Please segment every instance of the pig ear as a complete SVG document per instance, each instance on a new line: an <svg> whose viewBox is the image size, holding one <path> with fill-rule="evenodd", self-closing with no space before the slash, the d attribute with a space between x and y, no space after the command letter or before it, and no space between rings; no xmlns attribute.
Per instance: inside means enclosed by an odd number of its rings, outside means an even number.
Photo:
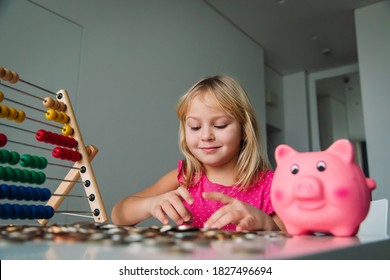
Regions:
<svg viewBox="0 0 390 280"><path fill-rule="evenodd" d="M299 153L298 152L289 146L284 144L282 144L278 146L275 151L275 159L277 163L281 162L284 158L291 156L297 153Z"/></svg>
<svg viewBox="0 0 390 280"><path fill-rule="evenodd" d="M347 162L353 162L354 160L354 149L352 144L349 140L345 139L341 139L336 141L325 151L331 153L341 158Z"/></svg>

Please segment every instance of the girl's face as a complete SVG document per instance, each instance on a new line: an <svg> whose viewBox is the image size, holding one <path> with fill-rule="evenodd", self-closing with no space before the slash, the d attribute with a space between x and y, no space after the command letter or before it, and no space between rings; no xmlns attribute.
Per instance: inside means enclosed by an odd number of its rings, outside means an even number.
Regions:
<svg viewBox="0 0 390 280"><path fill-rule="evenodd" d="M229 116L216 106L212 106L209 98L207 94L200 97L196 96L191 102L186 115L185 124L185 128L186 144L193 155L203 164L205 168L209 167L216 167L235 166L238 159L242 137L242 132L240 123L235 119Z"/></svg>

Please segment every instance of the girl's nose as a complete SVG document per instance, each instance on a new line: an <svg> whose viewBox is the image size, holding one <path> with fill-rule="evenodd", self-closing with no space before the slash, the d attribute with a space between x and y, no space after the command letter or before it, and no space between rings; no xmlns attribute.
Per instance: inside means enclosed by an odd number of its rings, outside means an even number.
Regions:
<svg viewBox="0 0 390 280"><path fill-rule="evenodd" d="M206 127L202 129L202 141L213 141L215 139L211 129L207 127Z"/></svg>

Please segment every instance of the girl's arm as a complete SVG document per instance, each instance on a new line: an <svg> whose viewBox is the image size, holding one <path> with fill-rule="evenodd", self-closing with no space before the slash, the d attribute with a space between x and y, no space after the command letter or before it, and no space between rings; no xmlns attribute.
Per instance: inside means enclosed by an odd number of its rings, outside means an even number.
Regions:
<svg viewBox="0 0 390 280"><path fill-rule="evenodd" d="M111 214L111 219L114 224L121 225L134 225L151 217L159 219L163 224L168 224L168 216L178 224L190 219L191 215L188 210L184 207L182 201L185 200L190 204L192 198L187 189L180 187L177 178L177 169L175 169L163 176L153 185L142 191L121 199L113 208Z"/></svg>

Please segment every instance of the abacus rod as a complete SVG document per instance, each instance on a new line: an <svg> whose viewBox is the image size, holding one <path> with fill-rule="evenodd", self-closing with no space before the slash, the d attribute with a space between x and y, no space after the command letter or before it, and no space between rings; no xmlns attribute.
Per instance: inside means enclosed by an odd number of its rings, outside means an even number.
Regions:
<svg viewBox="0 0 390 280"><path fill-rule="evenodd" d="M52 194L52 196L67 197L71 197L84 198L88 198L88 196L74 195L59 194Z"/></svg>
<svg viewBox="0 0 390 280"><path fill-rule="evenodd" d="M27 146L36 148L46 150L52 152L52 150L47 148L42 147L30 144L20 142L12 140L9 140L7 141L13 143Z"/></svg>
<svg viewBox="0 0 390 280"><path fill-rule="evenodd" d="M16 91L24 94L29 96L40 100L43 101L43 98L37 96L27 92L19 89L12 86L7 85L3 83L0 83L3 86Z"/></svg>
<svg viewBox="0 0 390 280"><path fill-rule="evenodd" d="M29 82L22 79L20 79L18 80L29 85L37 88L51 94L56 95L56 93L42 87L35 84Z"/></svg>
<svg viewBox="0 0 390 280"><path fill-rule="evenodd" d="M89 218L93 219L93 216L80 215L78 214L66 212L58 212L59 214L63 214L68 215L80 217Z"/></svg>
<svg viewBox="0 0 390 280"><path fill-rule="evenodd" d="M26 119L36 122L49 126L62 130L62 127L57 126L52 124L47 123L47 122L40 121L32 118L26 117Z"/></svg>
<svg viewBox="0 0 390 280"><path fill-rule="evenodd" d="M6 127L8 127L14 129L20 130L26 132L33 133L31 134L36 134L36 132L29 130L23 128L10 125L2 123L0 123L0 125L2 125Z"/></svg>
<svg viewBox="0 0 390 280"><path fill-rule="evenodd" d="M48 165L50 165L62 167L73 169L78 170L82 169L77 167L72 166L68 166L56 163L52 163L48 162Z"/></svg>
<svg viewBox="0 0 390 280"><path fill-rule="evenodd" d="M46 111L42 110L32 106L25 104L21 102L16 101L8 98L4 98L4 100L5 100L21 105L37 111L44 113L46 113Z"/></svg>
<svg viewBox="0 0 390 280"><path fill-rule="evenodd" d="M52 180L66 182L75 183L79 183L84 184L84 182L75 180L70 180L62 179L51 177L46 177L47 180Z"/></svg>

